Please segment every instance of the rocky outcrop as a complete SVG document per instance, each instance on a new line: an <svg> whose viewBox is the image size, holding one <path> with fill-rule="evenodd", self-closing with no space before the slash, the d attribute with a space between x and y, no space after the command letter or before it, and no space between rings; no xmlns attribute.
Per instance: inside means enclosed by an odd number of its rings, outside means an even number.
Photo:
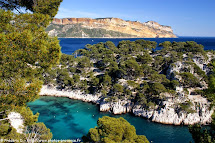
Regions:
<svg viewBox="0 0 215 143"><path fill-rule="evenodd" d="M19 134L23 133L24 124L24 120L20 113L14 112L10 112L8 115L9 123L10 121L11 126L17 130L17 133L21 133Z"/></svg>
<svg viewBox="0 0 215 143"><path fill-rule="evenodd" d="M129 100L120 100L116 102L107 102L104 98L103 100L101 95L97 95L85 94L82 92L78 90L74 91L63 90L59 90L58 91L56 87L50 87L46 85L44 85L41 90L40 95L51 96L63 97L67 97L73 99L81 100L87 102L92 102L98 104L100 104L100 111L104 112L105 111L109 111L113 113L114 114L119 114L131 112L135 115L144 117L158 123L167 124L179 125L183 124L185 125L189 125L197 123L206 124L211 122L211 115L213 114L213 110L208 110L210 105L210 101L209 103L206 98L199 96L191 96L191 95L184 97L180 95L180 93L183 93L183 88L181 87L177 87L176 90L179 94L179 96L178 98L174 99L165 100L160 103L161 106L157 106L153 108L147 108L147 109L141 105L136 104L135 106L134 103ZM177 110L179 104L184 102L188 100L192 101L192 106L190 107L194 112L192 113L186 112L183 110Z"/></svg>
<svg viewBox="0 0 215 143"><path fill-rule="evenodd" d="M97 35L99 37L129 37L150 38L157 38L155 37L164 38L175 38L176 36L170 26L165 26L153 21L150 21L143 23L136 21L125 21L121 19L117 18L100 18L96 19L84 18L69 18L59 19L55 18L47 29L47 31L51 36L68 37L70 36L75 37L93 37L97 36L91 33L94 32L98 32ZM103 29L103 32L102 30L96 31L94 30L96 29ZM119 32L117 34L112 31L117 32ZM108 32L106 31L111 31L113 32Z"/></svg>
<svg viewBox="0 0 215 143"><path fill-rule="evenodd" d="M204 78L201 76L203 75L198 75L197 71L195 71L195 67L199 67L201 71L206 75L212 70L207 66L214 57L209 51L207 54L208 55L204 55L198 54L192 57L192 61L191 62L187 62L186 59L188 59L188 55L184 54L183 56L183 60L182 61L178 61L170 65L167 70L166 75L167 78L172 80L172 79L181 81L182 79L182 78L179 74L179 73L188 72L192 74L200 80L200 84L202 88L202 89L206 89L208 86L206 82L200 79Z"/></svg>
<svg viewBox="0 0 215 143"><path fill-rule="evenodd" d="M211 58L212 55L209 53L208 52L207 57L208 58L207 60L204 56L200 55L195 55L192 59L195 64L200 67L200 69L206 73L209 73L210 71L210 70L207 65L211 60L212 56Z"/></svg>
<svg viewBox="0 0 215 143"><path fill-rule="evenodd" d="M184 54L183 57L183 61L178 61L173 64L169 66L169 68L167 72L167 78L174 78L172 77L171 77L174 72L180 73L181 72L185 69L189 69L189 72L193 74L194 73L194 69L193 65L190 64L186 62L186 60L188 57L188 55ZM192 57L192 61L194 65L195 63L201 70L205 72L205 74L208 74L209 73L211 69L207 66L214 57L215 56L211 53L209 52L205 55L198 54Z"/></svg>
<svg viewBox="0 0 215 143"><path fill-rule="evenodd" d="M102 101L100 104L100 111L112 111L113 114L118 114L127 113L132 111L133 103L131 101L125 100L124 101L120 100L117 102L108 102Z"/></svg>
<svg viewBox="0 0 215 143"><path fill-rule="evenodd" d="M71 91L65 90L67 91L63 90L57 90L56 87L52 87L45 85L43 85L42 89L41 87L40 95L43 96L50 96L63 97L67 97L73 99L81 100L86 102L90 102L97 103L99 100L99 95L84 94L84 93L79 90Z"/></svg>
<svg viewBox="0 0 215 143"><path fill-rule="evenodd" d="M164 104L164 107L160 109L146 109L135 106L132 111L137 116L141 116L152 120L152 121L160 123L165 124L182 125L180 124L188 125L192 125L196 123L207 124L211 122L211 115L213 114L213 110L207 110L209 109L209 105L206 103L201 103L197 105L193 104L195 105L191 108L196 108L195 113L187 113L183 111L177 113L172 103L172 102L165 101L163 104Z"/></svg>
<svg viewBox="0 0 215 143"><path fill-rule="evenodd" d="M164 31L168 31L172 33L173 33L173 31L170 26L164 26L159 24L159 23L153 21L149 21L144 23L143 24L147 26L155 29Z"/></svg>

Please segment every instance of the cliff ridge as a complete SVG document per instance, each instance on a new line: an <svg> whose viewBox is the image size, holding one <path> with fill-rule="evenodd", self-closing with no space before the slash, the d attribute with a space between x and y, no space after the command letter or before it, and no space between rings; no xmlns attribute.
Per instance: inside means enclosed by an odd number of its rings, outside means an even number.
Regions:
<svg viewBox="0 0 215 143"><path fill-rule="evenodd" d="M136 21L126 21L119 18L99 18L95 19L87 18L64 18L62 19L54 18L52 22L49 26L46 31L48 32L50 36L67 37L81 37L85 38L96 37L108 37L106 38L116 37L147 38L176 38L176 36L170 26L165 26L153 21L150 21L143 23Z"/></svg>

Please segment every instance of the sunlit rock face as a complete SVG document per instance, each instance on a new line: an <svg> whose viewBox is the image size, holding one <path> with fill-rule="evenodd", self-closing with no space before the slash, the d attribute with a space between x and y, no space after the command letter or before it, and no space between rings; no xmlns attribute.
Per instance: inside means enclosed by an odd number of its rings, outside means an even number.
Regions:
<svg viewBox="0 0 215 143"><path fill-rule="evenodd" d="M67 37L93 37L91 36L93 35L88 33L98 33L94 35L92 36L96 37L109 37L107 38L116 37L126 37L147 38L175 38L176 36L170 26L165 26L153 21L150 21L143 23L136 21L127 21L117 18L99 18L95 19L87 18L68 18L60 19L54 18L54 19L46 31L48 32L50 36ZM99 29L102 29L106 31L95 31ZM74 27L79 30L77 31L73 29ZM112 32L106 32L108 31L114 31ZM117 33L112 33L114 32L119 32Z"/></svg>
<svg viewBox="0 0 215 143"><path fill-rule="evenodd" d="M11 112L8 114L8 118L10 123L12 127L16 129L17 133L21 133L19 134L23 133L24 124L23 126L24 122L24 120L20 113L15 112Z"/></svg>
<svg viewBox="0 0 215 143"><path fill-rule="evenodd" d="M205 97L197 96L194 97L190 95L189 95L185 97L180 96L180 98L174 99L169 99L168 101L164 101L161 103L163 108L158 108L160 107L156 106L153 108L146 109L140 105L134 105L134 103L129 100L120 100L116 102L108 102L104 100L100 99L103 97L99 94L95 95L85 94L78 90L76 91L62 91L58 90L55 88L48 88L50 87L44 85L41 90L40 95L56 96L61 97L68 97L68 98L81 100L87 102L91 102L95 103L100 104L100 111L109 111L113 113L114 114L119 114L131 112L135 115L137 116L141 116L152 120L152 121L164 124L168 124L179 125L183 124L186 125L191 125L196 123L207 124L211 122L211 116L213 112L213 110L209 110L210 104ZM188 113L183 111L178 111L176 110L179 103L181 103L188 99L191 100L192 104L191 109L196 111L192 113ZM183 89L177 86L177 90L179 93L183 93Z"/></svg>

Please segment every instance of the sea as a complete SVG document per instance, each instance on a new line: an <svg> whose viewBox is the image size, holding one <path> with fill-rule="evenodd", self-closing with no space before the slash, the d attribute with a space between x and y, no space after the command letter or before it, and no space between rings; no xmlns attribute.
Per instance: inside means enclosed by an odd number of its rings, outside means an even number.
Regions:
<svg viewBox="0 0 215 143"><path fill-rule="evenodd" d="M59 140L63 140L70 139L74 141L81 138L82 136L87 134L90 128L94 128L97 124L97 120L103 116L109 116L119 118L117 117L122 117L126 119L130 124L135 126L137 134L146 136L150 142L157 143L188 143L193 140L191 135L188 130L188 126L180 126L166 125L155 123L141 117L137 117L130 113L119 115L114 115L108 112L99 112L99 106L95 104L83 102L78 100L73 100L68 98L60 97L52 97L44 96L35 101L27 104L34 113L40 113L38 120L38 122L43 122L51 131L53 135L53 139ZM62 49L61 48L62 53L68 54L70 55L74 53L74 51L85 47L86 44L95 44L101 42L112 41L116 46L120 40L127 40L134 41L141 38L102 38L59 38ZM144 38L144 40L156 41L158 44L162 42L167 41L173 42L174 41L179 42L194 41L198 43L203 45L205 50L215 50L215 37L181 37L177 38Z"/></svg>
<svg viewBox="0 0 215 143"><path fill-rule="evenodd" d="M164 41L168 41L172 42L174 41L179 42L194 41L198 43L203 45L205 50L215 50L215 37L181 37L177 38L59 38L61 47L62 47L61 51L66 54L70 54L74 53L74 51L85 47L86 44L92 44L90 45L96 44L100 42L112 41L116 46L120 42L118 41L127 40L134 41L138 39L142 39L152 41L156 41L158 44L164 42ZM160 46L155 49L159 50Z"/></svg>

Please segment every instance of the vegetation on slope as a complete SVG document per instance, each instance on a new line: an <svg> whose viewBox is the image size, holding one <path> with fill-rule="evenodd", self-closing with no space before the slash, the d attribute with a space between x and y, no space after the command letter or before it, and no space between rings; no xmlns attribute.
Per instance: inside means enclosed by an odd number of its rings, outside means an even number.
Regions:
<svg viewBox="0 0 215 143"><path fill-rule="evenodd" d="M215 112L212 116L212 122L209 126L205 127L206 126L202 126L199 124L197 124L193 126L189 126L189 130L192 135L193 138L196 143L215 143ZM212 69L212 72L209 77L209 86L205 91L201 93L208 98L208 100L212 102L211 108L213 108L215 104L215 62L213 59L209 65Z"/></svg>
<svg viewBox="0 0 215 143"><path fill-rule="evenodd" d="M93 38L100 37L117 37L115 38L122 37L137 37L134 35L132 35L119 32L115 31L107 30L100 28L92 28L83 27L81 24L65 25L50 24L47 28L46 31L48 32L55 29L55 32L53 34L49 33L49 35L53 36L62 37L89 37Z"/></svg>
<svg viewBox="0 0 215 143"><path fill-rule="evenodd" d="M203 46L191 41L185 42L165 42L160 44L159 46L164 47L160 50L153 51L157 44L156 42L141 40L135 41L121 41L116 47L112 42L108 41L104 43L100 43L93 45L86 45L86 48L78 50L72 55L67 55L63 54L60 62L60 66L56 67L44 74L44 80L46 84L51 84L56 86L62 90L74 90L78 89L91 94L101 93L107 102L115 102L119 100L130 100L147 108L152 108L157 105L159 106L160 101L165 100L169 97L179 97L176 92L176 86L184 87L185 91L190 88L198 88L207 87L208 79L205 72L200 69L192 59L199 55L200 58L207 59L207 52L203 50ZM191 112L189 101L185 101L183 104L179 104L176 110L182 110L186 112ZM170 68L174 68L178 62L181 62L184 68L180 69L180 71L176 71L169 73ZM165 93L169 93L167 98ZM76 58L75 55L79 55Z"/></svg>

